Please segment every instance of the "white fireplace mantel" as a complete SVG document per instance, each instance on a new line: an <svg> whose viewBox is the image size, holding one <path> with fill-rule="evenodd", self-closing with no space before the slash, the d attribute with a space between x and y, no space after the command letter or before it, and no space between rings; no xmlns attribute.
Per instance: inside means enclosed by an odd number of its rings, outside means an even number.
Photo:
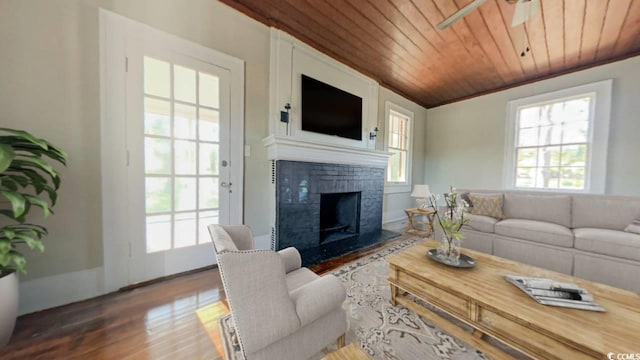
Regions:
<svg viewBox="0 0 640 360"><path fill-rule="evenodd" d="M393 153L383 151L321 143L301 141L274 135L270 136L262 140L264 145L267 149L267 155L269 160L283 160L338 164L359 165L371 167L386 167L388 163L388 159Z"/></svg>

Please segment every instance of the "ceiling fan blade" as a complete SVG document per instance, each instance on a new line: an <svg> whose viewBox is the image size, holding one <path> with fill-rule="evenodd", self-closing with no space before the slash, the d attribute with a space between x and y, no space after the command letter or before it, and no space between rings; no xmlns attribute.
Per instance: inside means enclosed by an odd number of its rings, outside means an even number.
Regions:
<svg viewBox="0 0 640 360"><path fill-rule="evenodd" d="M516 4L514 14L512 20L511 26L514 27L523 23L533 16L538 12L540 8L539 4L539 0L519 0Z"/></svg>
<svg viewBox="0 0 640 360"><path fill-rule="evenodd" d="M438 30L443 30L451 25L485 2L485 0L475 0L465 6L436 26Z"/></svg>

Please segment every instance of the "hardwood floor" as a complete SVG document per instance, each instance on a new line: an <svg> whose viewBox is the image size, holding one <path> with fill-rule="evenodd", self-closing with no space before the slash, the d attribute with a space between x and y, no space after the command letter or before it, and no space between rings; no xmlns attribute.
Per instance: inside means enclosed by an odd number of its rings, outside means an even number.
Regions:
<svg viewBox="0 0 640 360"><path fill-rule="evenodd" d="M0 350L0 360L27 359L207 359L212 360L224 358L217 320L229 312L220 276L217 268L202 271L126 291L119 292L80 302L23 316L18 319L14 334L8 346ZM357 258L374 252L376 248L370 248L338 258L312 268L316 272L327 272ZM385 229L401 232L403 228L402 222L388 224Z"/></svg>

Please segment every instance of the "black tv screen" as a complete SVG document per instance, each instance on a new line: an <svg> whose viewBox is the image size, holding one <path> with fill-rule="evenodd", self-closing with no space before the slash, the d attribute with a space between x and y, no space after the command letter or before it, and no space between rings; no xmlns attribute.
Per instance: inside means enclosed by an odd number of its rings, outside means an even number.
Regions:
<svg viewBox="0 0 640 360"><path fill-rule="evenodd" d="M301 126L302 130L347 138L362 141L362 98L349 93L302 74L301 98L302 102Z"/></svg>

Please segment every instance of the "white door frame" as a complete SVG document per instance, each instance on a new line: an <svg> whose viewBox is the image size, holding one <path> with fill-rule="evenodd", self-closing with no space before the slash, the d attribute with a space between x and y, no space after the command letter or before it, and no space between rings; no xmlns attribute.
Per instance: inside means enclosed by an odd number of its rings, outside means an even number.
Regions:
<svg viewBox="0 0 640 360"><path fill-rule="evenodd" d="M232 223L243 223L244 121L244 61L231 56L161 31L100 8L100 67L101 123L102 217L103 257L105 292L111 292L129 284L129 261L130 251L128 237L127 219L128 215L127 198L127 170L128 156L126 138L126 102L127 40L128 34L135 34L136 38L151 44L168 46L177 51L230 70L230 78L230 166L237 171L231 171L231 182L235 185L229 202L241 206L232 206L229 218Z"/></svg>

